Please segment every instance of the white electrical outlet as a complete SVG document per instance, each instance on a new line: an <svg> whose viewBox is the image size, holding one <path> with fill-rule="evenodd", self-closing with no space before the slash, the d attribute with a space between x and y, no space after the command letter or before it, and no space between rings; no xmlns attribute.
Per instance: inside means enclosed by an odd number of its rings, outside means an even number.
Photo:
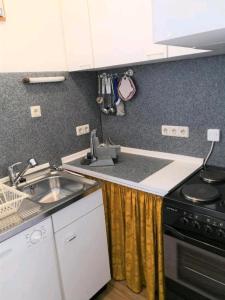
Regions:
<svg viewBox="0 0 225 300"><path fill-rule="evenodd" d="M41 116L41 107L39 106L31 106L30 109L31 113L31 117L34 118L42 117Z"/></svg>
<svg viewBox="0 0 225 300"><path fill-rule="evenodd" d="M90 130L89 124L86 124L82 127L84 127L84 133L87 134L91 131Z"/></svg>
<svg viewBox="0 0 225 300"><path fill-rule="evenodd" d="M177 126L178 135L177 135L178 137L189 138L189 127L185 126Z"/></svg>
<svg viewBox="0 0 225 300"><path fill-rule="evenodd" d="M184 138L188 138L189 136L189 127L183 126L174 126L166 125L162 125L161 130L161 134L167 136L180 137Z"/></svg>
<svg viewBox="0 0 225 300"><path fill-rule="evenodd" d="M91 131L90 130L89 124L84 124L86 125L77 126L76 129L76 135L78 136L82 135L87 134Z"/></svg>
<svg viewBox="0 0 225 300"><path fill-rule="evenodd" d="M219 142L220 140L220 129L208 129L207 132L207 140L213 142Z"/></svg>

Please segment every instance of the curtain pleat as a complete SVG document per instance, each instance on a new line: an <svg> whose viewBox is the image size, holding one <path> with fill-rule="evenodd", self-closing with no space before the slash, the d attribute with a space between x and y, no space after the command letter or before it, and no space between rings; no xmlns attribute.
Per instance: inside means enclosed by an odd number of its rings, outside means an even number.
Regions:
<svg viewBox="0 0 225 300"><path fill-rule="evenodd" d="M165 296L164 285L163 243L162 224L162 198L158 196L143 192L105 181L101 181L102 185L107 228L112 277L116 280L126 280L128 287L136 293L140 292L145 285L147 289L148 300L164 300Z"/></svg>

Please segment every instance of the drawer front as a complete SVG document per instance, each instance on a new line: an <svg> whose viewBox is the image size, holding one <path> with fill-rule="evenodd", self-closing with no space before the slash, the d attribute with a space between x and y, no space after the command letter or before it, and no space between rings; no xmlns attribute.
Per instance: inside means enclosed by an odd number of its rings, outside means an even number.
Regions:
<svg viewBox="0 0 225 300"><path fill-rule="evenodd" d="M65 208L59 211L52 215L53 224L54 232L58 231L62 228L70 224L81 217L87 214L91 211L95 209L97 207L103 204L102 194L102 190L100 189L79 200Z"/></svg>

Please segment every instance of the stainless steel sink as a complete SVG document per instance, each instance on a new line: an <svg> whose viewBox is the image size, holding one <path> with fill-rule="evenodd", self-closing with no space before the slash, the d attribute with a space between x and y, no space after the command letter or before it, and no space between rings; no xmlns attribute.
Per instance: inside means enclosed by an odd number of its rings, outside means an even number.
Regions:
<svg viewBox="0 0 225 300"><path fill-rule="evenodd" d="M62 171L51 171L46 174L44 174L26 183L19 186L19 189L24 192L31 196L31 200L37 203L44 204L49 204L57 202L66 198L70 196L76 196L83 193L93 181L87 179L76 175L72 175L66 172Z"/></svg>

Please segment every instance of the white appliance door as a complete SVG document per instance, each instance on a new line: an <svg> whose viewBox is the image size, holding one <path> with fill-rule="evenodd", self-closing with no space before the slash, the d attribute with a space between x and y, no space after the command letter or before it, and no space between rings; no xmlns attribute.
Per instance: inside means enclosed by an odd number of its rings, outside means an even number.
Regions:
<svg viewBox="0 0 225 300"><path fill-rule="evenodd" d="M77 220L63 229L57 232L55 236L62 280L64 292L65 300L88 300L106 284L111 278L110 273L108 251L106 232L104 210L102 205L91 212Z"/></svg>
<svg viewBox="0 0 225 300"><path fill-rule="evenodd" d="M31 228L22 232L15 236L5 241L0 244L0 299L5 300L62 300L58 272L51 219L49 218Z"/></svg>

